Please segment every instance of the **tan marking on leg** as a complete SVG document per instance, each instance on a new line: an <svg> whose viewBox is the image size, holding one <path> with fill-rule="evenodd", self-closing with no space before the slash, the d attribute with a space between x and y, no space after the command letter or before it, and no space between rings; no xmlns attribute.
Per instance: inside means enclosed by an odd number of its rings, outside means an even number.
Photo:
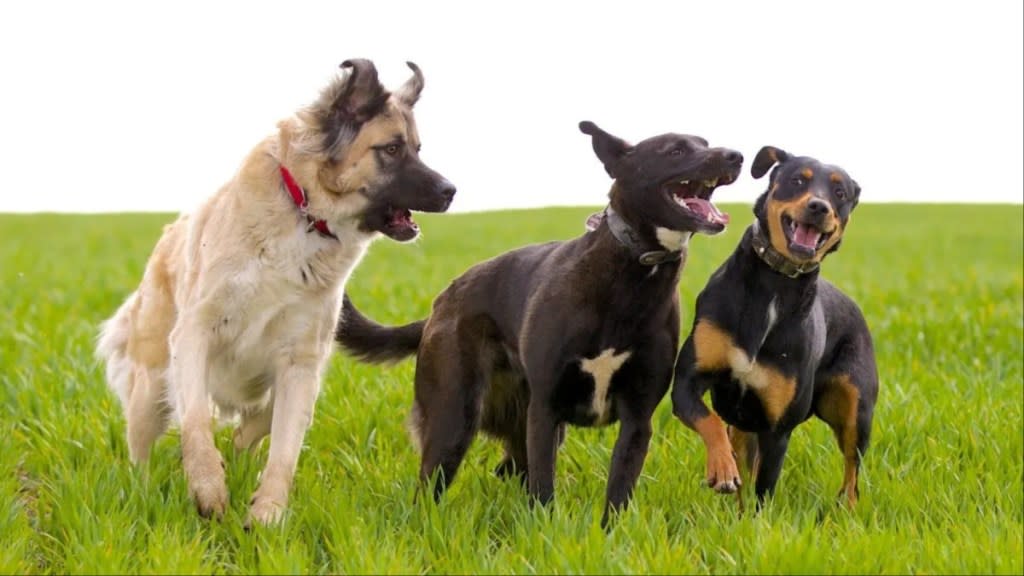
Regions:
<svg viewBox="0 0 1024 576"><path fill-rule="evenodd" d="M745 485L754 485L760 456L756 442L756 436L751 433L743 431L733 426L728 426L728 433L729 440L739 467L741 482ZM738 488L736 493L738 504L741 514L744 510L743 488Z"/></svg>
<svg viewBox="0 0 1024 576"><path fill-rule="evenodd" d="M740 475L735 461L725 425L716 413L712 413L694 422L693 427L701 437L704 442L707 452L707 468L706 481L708 486L719 492L728 493L736 491Z"/></svg>
<svg viewBox="0 0 1024 576"><path fill-rule="evenodd" d="M599 356L592 359L581 359L581 371L589 373L594 378L594 392L592 402L592 409L597 417L597 423L602 424L606 422L608 417L607 393L614 373L631 357L631 351L625 351L616 355L613 348L604 350Z"/></svg>
<svg viewBox="0 0 1024 576"><path fill-rule="evenodd" d="M844 457L844 478L842 491L846 496L847 504L852 508L857 502L858 458L856 445L857 437L857 410L859 398L859 390L851 382L848 375L839 375L826 382L817 404L819 416L831 426Z"/></svg>

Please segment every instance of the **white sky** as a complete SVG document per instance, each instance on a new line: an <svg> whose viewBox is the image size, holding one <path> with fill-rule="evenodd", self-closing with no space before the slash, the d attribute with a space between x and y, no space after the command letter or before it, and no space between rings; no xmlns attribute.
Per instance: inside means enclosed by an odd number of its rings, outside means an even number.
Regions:
<svg viewBox="0 0 1024 576"><path fill-rule="evenodd" d="M425 72L426 87L417 109L424 159L458 186L453 212L544 205L602 205L610 183L576 124L585 118L632 142L667 131L696 134L741 151L747 159L741 180L716 194L716 200L751 202L765 185L749 178L748 164L762 144L770 144L843 166L863 186L863 201L1022 202L1024 170L1024 40L1022 3L1015 0L947 2L727 2L475 2L462 5L374 0L314 2L136 2L34 1L0 3L0 166L3 172L0 212L189 210L231 176L246 153L284 117L313 100L344 58L373 58L385 84L395 88L409 76L403 61L415 60Z"/></svg>

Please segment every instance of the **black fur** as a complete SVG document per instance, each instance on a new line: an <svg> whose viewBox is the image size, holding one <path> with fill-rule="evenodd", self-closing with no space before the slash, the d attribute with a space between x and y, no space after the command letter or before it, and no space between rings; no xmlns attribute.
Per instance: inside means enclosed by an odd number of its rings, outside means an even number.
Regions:
<svg viewBox="0 0 1024 576"><path fill-rule="evenodd" d="M867 449L878 388L878 377L870 331L857 304L831 284L820 278L818 268L793 278L781 274L760 256L755 241L756 227L748 228L734 253L717 270L697 298L693 328L677 359L672 397L675 416L702 434L709 451L708 484L722 492L734 491L740 483L731 466L714 466L717 457L731 458L717 440L726 434L703 401L703 394L710 389L714 412L733 428L733 450L747 454L747 462L760 461L754 486L759 503L775 489L792 430L814 413L831 425L847 460L844 490L852 505L858 493L856 478L862 454ZM754 209L761 233L772 234L771 209L773 203L784 203L800 223L838 222L833 237L810 258L819 260L836 247L859 197L860 187L840 169L805 157L796 157L768 146L759 153L751 169L755 177L765 174L777 161L768 189L757 201ZM733 359L738 356L754 363L753 368ZM784 237L776 244L785 248L790 245Z"/></svg>
<svg viewBox="0 0 1024 576"><path fill-rule="evenodd" d="M497 473L520 475L534 499L547 503L553 496L556 452L568 423L585 426L622 423L610 466L604 524L613 510L625 507L641 470L651 435L651 414L669 388L679 333L677 285L685 255L684 245L676 247L682 257L653 266L639 263L640 252L667 250L658 240L657 227L682 232L681 239L696 231L717 234L723 227L679 205L673 195L710 196L714 186L734 182L743 160L737 151L709 147L702 138L666 133L631 146L586 121L579 128L593 138L594 151L614 180L609 203L632 232L636 243L627 246L615 237L606 218L594 231L569 241L532 245L497 256L468 270L436 298L418 348L412 427L422 442L421 480L440 474L433 488L437 499L452 480L476 432L480 429L504 442L506 453ZM384 332L346 311L337 335L342 346L366 357L393 359L403 351L411 352L411 327ZM610 378L606 394L595 399L598 370L583 361L597 357L623 359ZM680 180L718 181L709 187L696 184L680 187ZM591 409L603 402L607 410L599 415ZM353 317L358 326L352 330L343 325Z"/></svg>

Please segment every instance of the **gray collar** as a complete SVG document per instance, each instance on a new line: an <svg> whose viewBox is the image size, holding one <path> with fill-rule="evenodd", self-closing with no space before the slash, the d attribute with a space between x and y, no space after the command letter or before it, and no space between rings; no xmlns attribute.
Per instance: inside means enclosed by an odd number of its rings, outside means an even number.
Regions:
<svg viewBox="0 0 1024 576"><path fill-rule="evenodd" d="M788 277L793 278L818 270L819 262L807 262L800 264L794 263L772 247L768 238L760 227L759 223L756 218L751 228L752 233L751 238L752 244L755 254L773 270Z"/></svg>
<svg viewBox="0 0 1024 576"><path fill-rule="evenodd" d="M657 250L649 251L644 249L644 242L636 231L619 215L609 205L604 212L604 218L608 223L610 231L619 242L630 250L633 254L638 255L638 262L645 266L657 266L665 263L679 261L682 257L682 251Z"/></svg>

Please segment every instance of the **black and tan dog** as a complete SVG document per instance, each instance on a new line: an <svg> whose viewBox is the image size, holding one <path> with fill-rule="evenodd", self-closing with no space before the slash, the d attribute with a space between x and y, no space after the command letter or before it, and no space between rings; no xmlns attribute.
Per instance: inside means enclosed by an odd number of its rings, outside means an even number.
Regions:
<svg viewBox="0 0 1024 576"><path fill-rule="evenodd" d="M399 328L384 328L363 317L347 300L337 334L341 345L370 362L393 360L418 352L415 382L415 403L409 425L422 451L420 475L424 482L440 470L433 492L437 499L452 480L478 428L503 441L506 455L497 472L502 476L521 473L531 495L543 503L553 498L556 454L566 423L598 427L619 419L621 426L611 463L604 517L627 504L649 447L652 412L669 389L679 333L677 286L690 236L696 232L714 234L723 231L728 219L708 201L716 186L733 183L741 168L743 157L732 149L710 148L703 138L665 133L632 146L586 121L579 128L591 137L594 150L614 182L610 194L610 205L596 230L569 241L534 245L511 251L469 269L436 298L429 319Z"/></svg>
<svg viewBox="0 0 1024 576"><path fill-rule="evenodd" d="M720 492L736 492L741 483L733 451L755 479L755 491L759 505L775 488L792 430L814 413L833 429L846 462L842 492L851 506L858 497L857 476L861 457L867 448L878 389L878 378L870 332L857 304L819 276L818 267L824 256L838 248L861 189L842 169L805 157L793 157L778 148L764 147L752 163L751 174L758 179L773 167L768 188L754 204L755 222L745 233L736 251L714 274L697 299L694 326L678 357L672 396L675 415L701 435L707 449L707 484ZM715 413L709 411L701 396L709 389Z"/></svg>

